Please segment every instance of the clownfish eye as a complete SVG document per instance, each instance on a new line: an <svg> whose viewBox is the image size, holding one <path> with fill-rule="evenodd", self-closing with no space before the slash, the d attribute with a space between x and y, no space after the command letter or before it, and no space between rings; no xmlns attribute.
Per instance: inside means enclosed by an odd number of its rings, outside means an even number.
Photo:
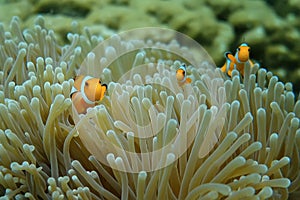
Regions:
<svg viewBox="0 0 300 200"><path fill-rule="evenodd" d="M101 84L101 81L99 79L99 84Z"/></svg>
<svg viewBox="0 0 300 200"><path fill-rule="evenodd" d="M238 46L237 51L240 51L240 48Z"/></svg>
<svg viewBox="0 0 300 200"><path fill-rule="evenodd" d="M185 71L183 71L183 75L185 75Z"/></svg>
<svg viewBox="0 0 300 200"><path fill-rule="evenodd" d="M89 86L88 82L85 82L85 86L88 87Z"/></svg>
<svg viewBox="0 0 300 200"><path fill-rule="evenodd" d="M250 48L249 47L248 52L250 52Z"/></svg>

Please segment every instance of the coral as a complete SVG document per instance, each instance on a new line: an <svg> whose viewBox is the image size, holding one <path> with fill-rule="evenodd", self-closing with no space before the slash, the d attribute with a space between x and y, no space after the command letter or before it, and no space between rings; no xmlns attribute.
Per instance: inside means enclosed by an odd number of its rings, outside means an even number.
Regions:
<svg viewBox="0 0 300 200"><path fill-rule="evenodd" d="M258 199L286 199L299 191L299 159L300 137L299 121L300 113L300 100L295 101L292 84L280 82L276 76L257 65L246 67L244 78L240 79L239 72L234 70L231 79L226 78L218 68L208 67L192 68L204 64L196 62L193 66L189 65L187 69L194 82L181 88L176 83L176 79L172 79L172 69L178 67L181 56L189 56L190 50L182 47L175 41L167 45L148 42L156 47L181 50L183 54L175 55L161 51L140 49L141 42L133 41L126 43L114 36L113 41L131 52L121 57L117 57L118 48L104 46L103 59L94 60L96 52L91 51L104 39L93 35L86 28L84 35L68 33L69 44L61 46L56 42L54 31L46 29L44 19L40 17L36 19L34 27L22 31L19 24L19 19L15 17L11 22L9 31L5 31L4 26L0 24L0 168L0 194L6 198L53 199L73 198L96 199L184 199L220 199L224 198L237 199L254 197ZM97 67L97 61L109 66L102 71L97 71L108 84L108 92L101 105L88 110L87 115L72 114L72 102L69 97L74 75L79 69L82 73L98 75L94 70L82 67L86 61L87 66ZM175 141L184 151L170 146L166 149L162 148ZM144 153L160 150L161 154L154 154L151 158ZM149 132L156 134L143 138L137 137ZM146 70L140 71L137 66L147 66ZM157 163L156 168L149 168L150 163ZM110 149L104 148L107 143L111 145ZM137 170L131 172L125 169ZM146 74L145 79L141 74Z"/></svg>
<svg viewBox="0 0 300 200"><path fill-rule="evenodd" d="M5 3L0 2L1 6L0 7L0 18L2 22L4 22L9 23L9 22L13 16L18 16L23 19L25 19L31 15L33 11L33 6L27 2L25 1L11 1L11 3L3 4ZM23 11L26 10L26 12Z"/></svg>

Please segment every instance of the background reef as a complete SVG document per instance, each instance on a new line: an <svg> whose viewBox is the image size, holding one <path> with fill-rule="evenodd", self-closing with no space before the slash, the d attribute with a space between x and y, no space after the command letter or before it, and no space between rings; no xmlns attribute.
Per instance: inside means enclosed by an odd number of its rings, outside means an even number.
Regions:
<svg viewBox="0 0 300 200"><path fill-rule="evenodd" d="M120 31L138 27L153 26L167 27L181 32L191 37L204 46L214 60L217 66L221 66L224 61L223 53L229 50L234 52L239 43L246 41L251 47L251 55L253 59L278 76L284 82L293 82L295 90L298 92L300 88L299 78L300 78L299 58L300 50L300 18L300 4L300 0L274 1L269 0L263 1L253 1L243 0L239 1L219 0L153 0L149 1L131 0L88 0L84 1L78 0L0 0L0 21L7 25L13 16L19 16L22 21L22 28L30 27L37 15L43 15L47 24L56 34L58 41L62 44L67 41L67 33L81 30L87 25L90 29L92 34L99 34L103 36L107 36Z"/></svg>

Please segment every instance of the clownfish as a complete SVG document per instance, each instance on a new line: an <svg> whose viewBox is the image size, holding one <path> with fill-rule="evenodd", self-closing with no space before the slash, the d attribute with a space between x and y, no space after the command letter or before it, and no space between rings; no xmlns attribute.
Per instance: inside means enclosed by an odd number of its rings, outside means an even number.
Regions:
<svg viewBox="0 0 300 200"><path fill-rule="evenodd" d="M235 68L236 69L240 72L243 77L244 75L244 70L245 64L249 63L251 67L253 66L253 62L250 59L250 55L249 57L250 52L250 48L248 44L246 43L242 43L237 49L235 55L234 55L230 52L226 52L225 55L226 60L225 64L221 67L221 71L223 72L227 72L227 73L231 78L232 72Z"/></svg>
<svg viewBox="0 0 300 200"><path fill-rule="evenodd" d="M106 84L102 84L99 78L95 78L90 76L86 76L80 75L75 77L74 81L74 85L71 90L70 96L74 105L76 109L79 114L85 114L87 110L87 108L94 107L96 104L96 102L102 100L104 96L105 91L106 93L107 86Z"/></svg>
<svg viewBox="0 0 300 200"><path fill-rule="evenodd" d="M176 70L176 77L179 84L180 85L184 84L185 83L190 83L192 82L191 78L187 77L186 74L186 66L187 65L183 64Z"/></svg>

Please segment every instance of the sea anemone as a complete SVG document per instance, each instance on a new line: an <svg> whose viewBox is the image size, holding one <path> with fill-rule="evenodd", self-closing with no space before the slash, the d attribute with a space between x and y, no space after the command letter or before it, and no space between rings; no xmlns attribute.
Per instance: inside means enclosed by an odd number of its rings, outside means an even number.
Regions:
<svg viewBox="0 0 300 200"><path fill-rule="evenodd" d="M42 17L37 18L34 28L21 31L19 21L16 17L12 19L9 33L0 23L0 154L0 194L6 198L53 199L184 199L286 199L299 193L300 180L299 161L300 137L299 121L300 113L300 99L296 100L291 83L283 83L256 63L252 68L246 66L244 78L240 76L238 71L234 71L231 78L227 77L208 60L202 59L203 51L197 56L197 51L181 46L180 39L169 41L164 39L162 43L129 39L124 41L122 37L113 36L111 41L117 46L124 48L122 56L117 52L121 49L110 45L106 46L102 37L91 36L87 28L84 35L68 34L69 44L62 46L58 45L55 39L54 32L46 28ZM108 84L108 90L105 98L96 106L87 110L85 115L77 114L73 107L69 95L73 82L73 76L78 73L99 76ZM181 62L187 62L189 74L194 81L179 87L174 74ZM196 55L190 63L190 55ZM145 44L155 48L144 48ZM180 52L180 56L171 51ZM102 59L97 59L100 53Z"/></svg>

